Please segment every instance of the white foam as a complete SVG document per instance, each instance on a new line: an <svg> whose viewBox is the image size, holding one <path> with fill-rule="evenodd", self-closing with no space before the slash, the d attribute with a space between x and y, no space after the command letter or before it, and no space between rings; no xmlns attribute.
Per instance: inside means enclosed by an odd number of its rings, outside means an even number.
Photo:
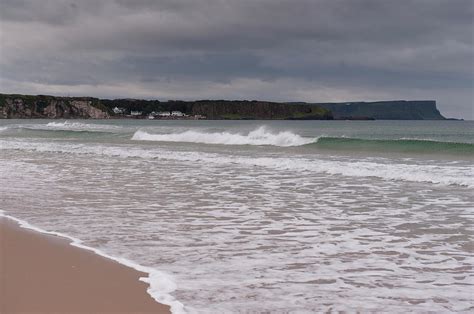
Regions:
<svg viewBox="0 0 474 314"><path fill-rule="evenodd" d="M332 171L368 167L380 172L387 163L394 163L389 170L393 172L397 165L421 173L429 171L425 165L438 165L433 174L455 176L456 171L462 174L462 162L447 168L445 162L374 158L370 159L330 157L335 163L322 156L264 152L248 148L228 149L218 154L200 152L174 151L138 142L121 145L73 144L25 140L24 147L28 145L51 151L1 151L0 173L5 174L5 184L0 185L0 194L8 195L2 207L10 214L46 229L73 235L87 243L101 243L101 248L112 255L121 256L172 274L179 285L172 295L185 305L186 311L201 313L267 312L278 313L310 313L330 311L389 312L411 313L431 311L438 312L463 312L472 307L472 272L466 266L474 263L465 244L469 237L469 223L472 219L472 189L380 180L376 178L329 175L311 169L330 167Z"/></svg>
<svg viewBox="0 0 474 314"><path fill-rule="evenodd" d="M121 127L117 126L104 124L73 122L66 121L64 122L51 122L46 125L48 127L56 129L67 130L115 130Z"/></svg>
<svg viewBox="0 0 474 314"><path fill-rule="evenodd" d="M285 147L294 146L300 146L315 142L317 138L305 138L293 133L289 131L284 131L276 133L271 132L262 126L246 134L223 132L215 132L209 133L189 130L181 133L159 134L152 134L142 130L136 131L131 140L170 142L179 142L198 143L211 144L234 145L268 145Z"/></svg>
<svg viewBox="0 0 474 314"><path fill-rule="evenodd" d="M147 292L153 299L162 304L169 305L172 313L178 314L182 314L186 313L183 304L176 300L170 293L176 290L177 286L171 275L165 273L149 267L143 266L128 259L112 256L98 249L84 245L81 240L59 232L45 230L35 226L21 219L5 214L4 211L0 210L0 216L14 221L18 223L20 227L32 230L40 233L52 235L64 238L70 240L70 245L86 250L91 251L98 255L117 262L140 272L148 273L148 277L142 277L138 279L150 285Z"/></svg>
<svg viewBox="0 0 474 314"><path fill-rule="evenodd" d="M20 128L36 130L55 130L62 131L60 130L69 131L113 131L121 128L118 126L105 124L89 123L74 122L66 121L63 122L50 122L46 124L29 124L19 125Z"/></svg>
<svg viewBox="0 0 474 314"><path fill-rule="evenodd" d="M257 166L280 170L298 171L304 173L312 172L355 177L375 177L386 180L398 180L412 182L424 182L447 185L457 185L469 187L474 187L474 179L472 166L446 165L395 163L389 160L372 161L361 159L339 160L334 157L330 160L316 157L311 158L296 155L292 158L275 156L267 157L257 157L199 152L171 151L159 148L144 148L129 146L111 146L36 142L24 141L11 141L5 140L0 142L0 149L12 149L45 152L104 155L125 158L163 159L187 162L202 162L214 164Z"/></svg>

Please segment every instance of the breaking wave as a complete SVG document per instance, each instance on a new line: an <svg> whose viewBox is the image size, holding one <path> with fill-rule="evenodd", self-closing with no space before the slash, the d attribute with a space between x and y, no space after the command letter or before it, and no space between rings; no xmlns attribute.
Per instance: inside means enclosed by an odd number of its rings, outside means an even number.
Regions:
<svg viewBox="0 0 474 314"><path fill-rule="evenodd" d="M139 130L135 132L131 139L141 141L175 142L230 145L256 145L261 146L266 145L283 147L302 146L304 145L320 149L342 150L353 151L370 151L412 153L435 153L474 154L474 144L470 143L447 142L421 139L368 139L344 137L329 137L325 136L313 137L304 137L289 131L284 131L276 133L272 133L266 127L260 127L246 134L225 132L209 132L189 130L173 133L150 133L144 130Z"/></svg>
<svg viewBox="0 0 474 314"><path fill-rule="evenodd" d="M300 146L313 143L318 139L314 138L306 138L288 131L273 133L269 131L264 127L260 127L246 134L223 132L217 132L209 133L190 130L178 133L164 134L154 134L141 130L136 131L131 140L170 142L180 142L197 143L210 144L233 145L267 145L285 147L296 146Z"/></svg>

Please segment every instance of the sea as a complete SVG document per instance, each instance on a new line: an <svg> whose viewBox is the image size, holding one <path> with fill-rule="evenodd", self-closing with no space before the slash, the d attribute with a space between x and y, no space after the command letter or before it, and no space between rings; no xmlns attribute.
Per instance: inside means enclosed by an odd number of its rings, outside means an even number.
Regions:
<svg viewBox="0 0 474 314"><path fill-rule="evenodd" d="M158 301L170 305L173 313L304 313L327 312L454 313L474 311L474 121L288 121L120 120L0 120L0 214L15 219L24 227L67 237L77 246L85 248L147 273L143 280L149 284L148 293Z"/></svg>

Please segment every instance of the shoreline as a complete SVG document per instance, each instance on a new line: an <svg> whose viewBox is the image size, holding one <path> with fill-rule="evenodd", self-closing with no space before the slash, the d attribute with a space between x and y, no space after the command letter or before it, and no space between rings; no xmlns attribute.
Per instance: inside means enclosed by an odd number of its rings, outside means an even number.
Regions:
<svg viewBox="0 0 474 314"><path fill-rule="evenodd" d="M43 232L18 219L6 215L0 217L0 292L2 298L0 302L0 313L29 312L123 312L146 313L170 313L170 306L159 303L148 292L152 289L148 287L150 274L120 262L97 253L91 248L83 247L73 239L52 233ZM173 298L164 296L162 300L173 305Z"/></svg>

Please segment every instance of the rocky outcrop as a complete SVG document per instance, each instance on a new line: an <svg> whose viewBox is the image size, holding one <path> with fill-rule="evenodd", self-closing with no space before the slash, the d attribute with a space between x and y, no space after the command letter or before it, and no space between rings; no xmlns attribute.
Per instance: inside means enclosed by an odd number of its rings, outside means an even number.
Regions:
<svg viewBox="0 0 474 314"><path fill-rule="evenodd" d="M43 113L49 118L70 118L79 117L97 119L101 119L108 118L108 114L99 109L92 106L92 100L80 100L58 101L54 100L44 109Z"/></svg>
<svg viewBox="0 0 474 314"><path fill-rule="evenodd" d="M0 94L0 118L47 118L54 119L58 118L97 119L102 119L110 117L106 109L101 107L100 100L93 98L78 98L62 97L44 96L14 95L10 95Z"/></svg>

